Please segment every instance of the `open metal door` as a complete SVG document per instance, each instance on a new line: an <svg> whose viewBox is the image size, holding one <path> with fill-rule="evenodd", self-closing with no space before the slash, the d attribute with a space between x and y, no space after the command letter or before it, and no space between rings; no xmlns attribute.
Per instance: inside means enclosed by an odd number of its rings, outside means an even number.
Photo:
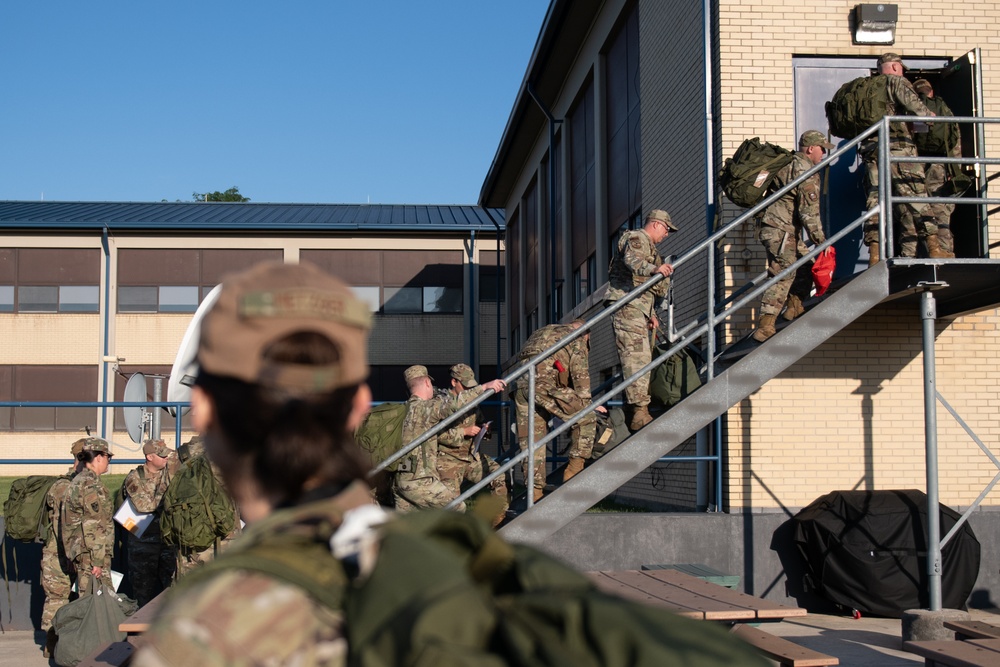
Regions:
<svg viewBox="0 0 1000 667"><path fill-rule="evenodd" d="M939 71L940 78L935 88L936 93L946 101L956 116L983 117L981 60L979 47L954 60L950 65ZM952 230L955 237L956 256L962 257L985 258L989 253L987 214L987 204L977 205L957 205L952 218ZM962 136L962 155L968 157L980 157L985 155L985 125L962 124L960 128ZM983 169L977 167L973 181L979 188L972 188L965 194L969 197L986 196L986 176Z"/></svg>

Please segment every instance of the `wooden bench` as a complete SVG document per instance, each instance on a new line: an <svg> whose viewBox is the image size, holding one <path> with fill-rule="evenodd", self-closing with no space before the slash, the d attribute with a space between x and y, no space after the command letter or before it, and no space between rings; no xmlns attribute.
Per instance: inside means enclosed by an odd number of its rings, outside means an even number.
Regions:
<svg viewBox="0 0 1000 667"><path fill-rule="evenodd" d="M127 641L122 641L118 642L112 642L103 646L98 649L86 659L78 663L78 667L107 667L112 666L119 667L128 665L135 650L135 646Z"/></svg>
<svg viewBox="0 0 1000 667"><path fill-rule="evenodd" d="M955 631L957 640L982 639L1000 639L1000 627L985 622L968 620L970 621L943 621L943 627Z"/></svg>
<svg viewBox="0 0 1000 667"><path fill-rule="evenodd" d="M675 570L703 580L735 590L739 588L740 580L740 576L728 574L724 573L704 564L686 563L681 563L677 564L666 564L642 565L640 570Z"/></svg>
<svg viewBox="0 0 1000 667"><path fill-rule="evenodd" d="M733 634L752 646L763 655L778 662L782 667L821 667L839 665L839 658L823 654L749 625L736 625L733 630Z"/></svg>
<svg viewBox="0 0 1000 667"><path fill-rule="evenodd" d="M933 667L943 666L952 667L994 667L1000 664L1000 639L975 639L967 641L944 640L924 641L906 641L903 646L904 650L917 654L925 658L925 665Z"/></svg>

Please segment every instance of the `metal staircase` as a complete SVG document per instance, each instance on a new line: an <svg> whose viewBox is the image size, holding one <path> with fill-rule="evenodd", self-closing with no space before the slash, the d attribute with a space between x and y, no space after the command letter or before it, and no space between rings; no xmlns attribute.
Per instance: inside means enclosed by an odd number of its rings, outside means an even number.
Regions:
<svg viewBox="0 0 1000 667"><path fill-rule="evenodd" d="M759 277L726 300L715 299L715 247L733 229L753 222L754 216L807 178L854 150L866 138L878 134L881 148L888 146L888 124L901 118L889 117L832 152L825 160L679 257L673 264L677 268L703 253L706 258L708 303L704 313L672 333L677 343L642 369L595 399L589 407L536 442L529 434L528 448L501 466L500 470L469 489L453 505L484 488L496 475L503 474L527 458L531 477L529 451L544 446L567 431L580 417L621 393L624 388L689 344L697 341L707 350L706 381L700 389L610 451L536 505L528 495L527 509L500 530L506 539L537 545L661 458L870 309L887 300L909 301L926 310L926 300L932 291L938 298L937 314L946 317L1000 305L1000 261L986 259L892 259L892 233L885 228L894 203L920 200L894 198L888 185L888 164L898 160L883 150L879 171L884 171L878 206L858 217L779 275L762 282ZM827 247L856 231L870 218L879 219L881 262L849 278L804 314L761 345L745 341L720 351L715 339L717 326L743 308L756 302L770 284L797 270ZM532 395L537 364L663 279L658 274L617 303L593 316L583 327L513 371L504 380L526 382ZM981 167L1000 161L979 157L940 159L975 166L979 177L974 194L956 202L978 206L984 230L989 213L985 205L1000 203L985 196L989 180ZM489 391L382 463L381 469L447 428L491 395ZM918 118L925 122L952 121L989 124L1000 119L952 118Z"/></svg>

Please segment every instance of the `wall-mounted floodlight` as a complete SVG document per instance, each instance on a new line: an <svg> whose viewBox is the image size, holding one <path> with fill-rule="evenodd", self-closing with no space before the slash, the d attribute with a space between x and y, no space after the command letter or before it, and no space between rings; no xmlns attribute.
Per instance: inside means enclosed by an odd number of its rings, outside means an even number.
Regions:
<svg viewBox="0 0 1000 667"><path fill-rule="evenodd" d="M855 44L883 44L890 45L894 43L896 22L898 18L898 6L894 4L860 4L855 6L855 20L853 40Z"/></svg>

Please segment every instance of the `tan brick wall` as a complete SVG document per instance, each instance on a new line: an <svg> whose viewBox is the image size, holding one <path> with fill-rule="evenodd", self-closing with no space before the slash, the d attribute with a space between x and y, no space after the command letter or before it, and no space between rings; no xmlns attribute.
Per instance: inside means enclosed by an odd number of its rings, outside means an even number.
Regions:
<svg viewBox="0 0 1000 667"><path fill-rule="evenodd" d="M761 509L802 506L831 489L925 488L922 360L919 316L916 310L885 306L870 312L729 413L729 501L733 507ZM776 2L750 4L728 0L719 3L719 54L722 139L719 158L730 155L745 137L756 136L787 145L795 143L792 57L815 55L875 56L890 49L910 57L951 57L981 47L985 116L1000 115L1000 49L994 28L1000 16L1000 3L900 2L895 44L890 47L852 45L849 18L856 2L844 0L816 0L807 9ZM993 311L937 325L937 388L988 446L998 449L997 402L998 312ZM959 506L971 504L997 470L940 404L938 412L941 501ZM732 234L725 249L728 284L740 284L763 269L763 258L749 231ZM1000 127L987 125L986 148L998 145ZM748 316L729 329L734 336L746 333L751 325ZM994 490L984 503L1000 505L1000 495ZM724 218L730 221L739 211L729 205ZM998 234L994 221L990 235Z"/></svg>
<svg viewBox="0 0 1000 667"><path fill-rule="evenodd" d="M99 360L101 352L100 335L101 318L97 314L19 314L0 318L0 364L29 364L33 365L48 364L92 364Z"/></svg>

